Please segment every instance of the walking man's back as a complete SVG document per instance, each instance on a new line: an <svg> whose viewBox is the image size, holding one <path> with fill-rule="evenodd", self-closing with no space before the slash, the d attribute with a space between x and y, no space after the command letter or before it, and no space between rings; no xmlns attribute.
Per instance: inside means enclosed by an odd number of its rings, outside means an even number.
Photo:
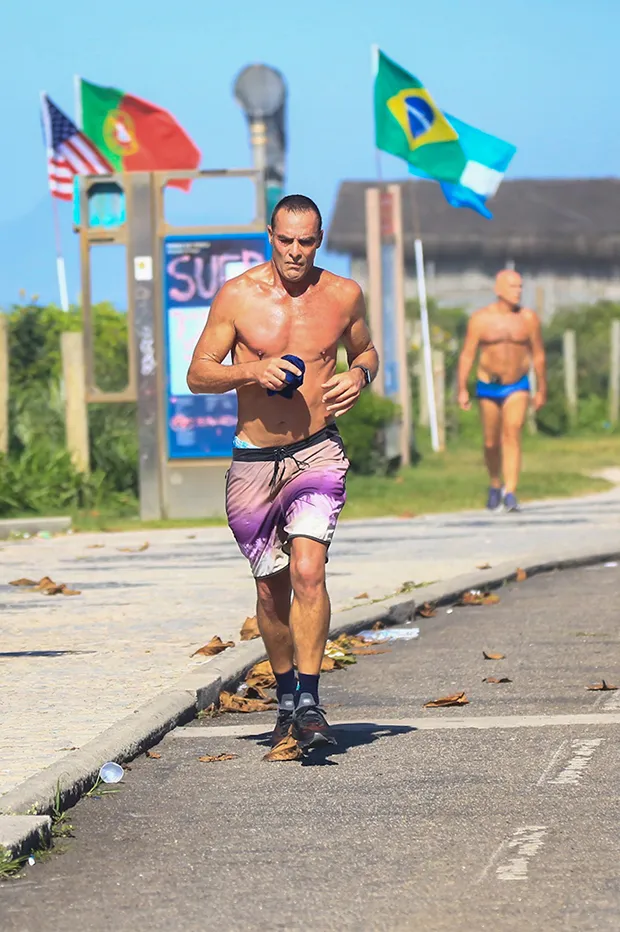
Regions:
<svg viewBox="0 0 620 932"><path fill-rule="evenodd" d="M256 578L258 622L277 682L278 716L271 743L275 744L291 730L302 748L334 742L319 703L318 680L330 622L330 605L325 583L327 553L345 497L345 479L349 463L334 419L350 409L377 373L378 359L366 325L364 299L359 285L314 266L314 257L323 239L321 214L311 199L296 194L283 199L275 208L269 229L273 259L228 282L217 295L190 365L187 382L192 392L221 393L236 388L238 399L238 424L226 491L226 508L231 529ZM349 370L336 375L336 354L340 341L346 346ZM221 364L230 351L234 365Z"/></svg>
<svg viewBox="0 0 620 932"><path fill-rule="evenodd" d="M485 459L490 479L487 507L491 510L519 511L516 493L521 463L521 435L530 399L529 368L533 362L537 383L534 405L537 411L546 401L546 382L545 357L539 320L534 311L521 307L522 279L516 271L502 270L496 278L496 302L475 312L470 319L459 363L458 380L458 400L461 408L468 411L471 405L466 382L479 352L476 393L479 403L483 430Z"/></svg>

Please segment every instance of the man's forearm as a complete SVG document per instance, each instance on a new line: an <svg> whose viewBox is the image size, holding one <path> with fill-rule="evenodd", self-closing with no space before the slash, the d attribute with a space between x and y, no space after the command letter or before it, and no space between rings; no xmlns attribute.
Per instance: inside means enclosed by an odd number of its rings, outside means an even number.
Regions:
<svg viewBox="0 0 620 932"><path fill-rule="evenodd" d="M251 383L255 381L252 362L232 365L224 365L211 360L199 360L191 364L187 377L187 384L193 394L222 394Z"/></svg>
<svg viewBox="0 0 620 932"><path fill-rule="evenodd" d="M352 359L349 357L349 370L357 366L361 366L369 370L372 380L375 380L379 367L379 361L377 352L373 346Z"/></svg>
<svg viewBox="0 0 620 932"><path fill-rule="evenodd" d="M536 378L536 385L537 391L545 395L547 390L546 377L546 362L544 354L535 355L532 360L534 370Z"/></svg>
<svg viewBox="0 0 620 932"><path fill-rule="evenodd" d="M458 365L457 388L458 392L465 391L467 388L468 379L474 362L474 358L469 356L461 355Z"/></svg>

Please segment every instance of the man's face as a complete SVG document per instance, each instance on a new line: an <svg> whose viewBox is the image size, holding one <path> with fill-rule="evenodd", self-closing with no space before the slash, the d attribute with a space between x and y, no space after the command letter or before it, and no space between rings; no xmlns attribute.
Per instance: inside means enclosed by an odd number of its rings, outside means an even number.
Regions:
<svg viewBox="0 0 620 932"><path fill-rule="evenodd" d="M520 305L522 292L522 277L516 272L508 270L500 273L497 279L497 287L496 292L499 297L516 307Z"/></svg>
<svg viewBox="0 0 620 932"><path fill-rule="evenodd" d="M292 283L300 281L305 278L313 267L316 253L322 242L323 233L319 228L318 216L311 210L300 212L291 212L281 208L276 215L274 227L268 227L269 238L273 249L272 258L282 279Z"/></svg>

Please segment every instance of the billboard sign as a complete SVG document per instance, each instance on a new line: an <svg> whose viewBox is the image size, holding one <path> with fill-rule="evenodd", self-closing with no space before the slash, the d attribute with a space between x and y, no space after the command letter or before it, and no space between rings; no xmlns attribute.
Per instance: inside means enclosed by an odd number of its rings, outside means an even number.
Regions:
<svg viewBox="0 0 620 932"><path fill-rule="evenodd" d="M237 400L235 391L217 395L192 395L186 385L186 376L194 348L206 323L213 299L223 283L271 257L267 233L240 233L235 234L167 236L163 242L164 327L166 350L166 415L168 458L174 459L230 457L237 418ZM224 363L232 363L229 357Z"/></svg>

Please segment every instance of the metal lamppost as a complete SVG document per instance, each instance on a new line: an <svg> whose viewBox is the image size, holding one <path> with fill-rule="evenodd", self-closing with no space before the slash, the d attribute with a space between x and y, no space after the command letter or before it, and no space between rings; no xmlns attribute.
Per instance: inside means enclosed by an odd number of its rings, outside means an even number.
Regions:
<svg viewBox="0 0 620 932"><path fill-rule="evenodd" d="M278 70L262 64L255 64L244 68L238 75L234 84L234 96L245 112L248 121L255 168L263 172L265 180L266 216L269 218L275 205L282 195L284 187L286 142L285 127L285 116L287 92L285 80Z"/></svg>

